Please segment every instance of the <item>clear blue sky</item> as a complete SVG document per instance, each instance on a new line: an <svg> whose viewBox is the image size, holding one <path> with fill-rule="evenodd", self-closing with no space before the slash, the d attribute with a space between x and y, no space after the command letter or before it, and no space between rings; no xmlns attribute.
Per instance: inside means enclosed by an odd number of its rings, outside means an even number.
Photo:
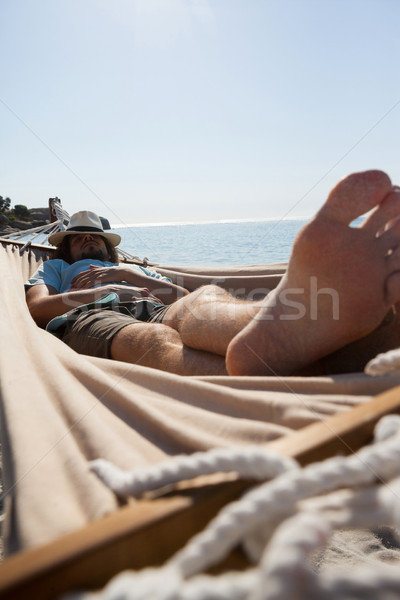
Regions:
<svg viewBox="0 0 400 600"><path fill-rule="evenodd" d="M400 2L396 0L0 0L1 47L0 78L0 195L11 197L13 204L45 206L49 197L59 195L70 213L86 208L108 217L112 223L156 222L301 216L311 215L337 180L354 169L383 168L400 184L399 140L400 126Z"/></svg>

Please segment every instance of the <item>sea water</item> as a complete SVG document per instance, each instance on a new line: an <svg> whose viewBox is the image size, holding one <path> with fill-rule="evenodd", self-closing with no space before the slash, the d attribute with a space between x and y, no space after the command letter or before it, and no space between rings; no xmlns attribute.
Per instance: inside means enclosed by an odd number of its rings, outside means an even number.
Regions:
<svg viewBox="0 0 400 600"><path fill-rule="evenodd" d="M147 257L151 262L167 266L232 266L266 264L281 262L286 262L289 258L292 245L298 231L307 221L303 219L297 220L279 220L220 222L193 224L161 224L118 227L112 227L112 231L122 236L121 248L127 252L140 258Z"/></svg>

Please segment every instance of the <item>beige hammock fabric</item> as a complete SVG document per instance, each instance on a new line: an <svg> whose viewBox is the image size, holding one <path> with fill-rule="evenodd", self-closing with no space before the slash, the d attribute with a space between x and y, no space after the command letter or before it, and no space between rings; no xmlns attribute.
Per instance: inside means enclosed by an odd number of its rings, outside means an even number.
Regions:
<svg viewBox="0 0 400 600"><path fill-rule="evenodd" d="M43 259L46 252L32 248L20 255L20 246L3 242L0 249L1 307L0 400L5 502L5 518L4 533L6 554L42 544L115 510L118 505L116 498L88 468L88 461L102 457L125 469L156 463L168 456L212 448L264 443L364 401L381 392L400 383L400 375L371 378L361 374L314 378L277 378L181 377L147 368L79 355L50 334L38 328L31 318L25 303L23 283ZM243 275L244 286L251 285L252 276L268 272L272 280L282 272L282 266L250 269L244 276L241 269L232 269L230 275ZM203 282L206 271L198 270L186 281ZM218 271L209 272L213 277Z"/></svg>

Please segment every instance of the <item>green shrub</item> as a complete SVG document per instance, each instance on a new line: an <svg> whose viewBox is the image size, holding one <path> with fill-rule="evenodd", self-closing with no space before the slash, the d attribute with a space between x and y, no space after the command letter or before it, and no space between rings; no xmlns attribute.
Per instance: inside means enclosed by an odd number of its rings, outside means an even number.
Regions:
<svg viewBox="0 0 400 600"><path fill-rule="evenodd" d="M29 220L30 216L30 214L28 208L24 205L15 205L13 209L14 216L18 219L25 220Z"/></svg>
<svg viewBox="0 0 400 600"><path fill-rule="evenodd" d="M11 199L7 197L8 198L2 198L4 197L0 196L0 213L2 213L9 209L11 204Z"/></svg>

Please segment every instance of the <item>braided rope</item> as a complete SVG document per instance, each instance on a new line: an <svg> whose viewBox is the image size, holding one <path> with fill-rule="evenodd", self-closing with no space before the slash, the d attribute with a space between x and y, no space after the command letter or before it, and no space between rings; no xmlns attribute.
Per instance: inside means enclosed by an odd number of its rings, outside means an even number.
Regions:
<svg viewBox="0 0 400 600"><path fill-rule="evenodd" d="M172 460L165 461L153 466L128 471L124 471L104 459L98 459L90 462L90 467L104 483L112 489L118 496L125 497L131 496L139 497L144 493L184 480L207 474L236 472L241 478L251 478L257 480L264 480L275 477L288 469L296 468L297 464L294 460L269 451L268 456L264 450L254 446L244 448L214 449L206 453L198 452L188 456L184 455L176 457Z"/></svg>
<svg viewBox="0 0 400 600"><path fill-rule="evenodd" d="M365 373L369 375L376 376L390 374L398 374L400 371L400 349L395 349L388 352L379 354L373 359L368 362L364 369Z"/></svg>
<svg viewBox="0 0 400 600"><path fill-rule="evenodd" d="M323 549L335 528L385 525L400 526L400 419L396 417L385 417L376 429L376 443L347 458L338 457L310 465L302 470L294 468L293 461L278 463L276 456L271 456L265 451L255 454L266 474L275 469L281 472L276 478L245 494L242 499L225 507L209 524L203 532L197 535L160 569L149 569L136 573L125 573L113 579L101 592L94 594L69 594L69 600L261 600L299 600L357 598L380 600L398 597L400 586L400 570L392 565L382 565L379 572L365 569L342 572L334 577L316 573L310 565L310 557L317 549ZM244 541L258 565L244 573L226 574L214 577L198 574L225 556L236 544ZM216 451L210 461L197 454L192 463L178 460L183 467L175 468L162 467L162 476L148 477L148 485L155 485L155 480L165 481L165 474L176 479L179 470L193 474L196 464L208 469L213 461L216 465L221 458ZM135 486L131 472L129 486L143 494L146 477L141 471L139 486ZM225 454L220 463L231 469L232 463ZM126 479L121 488L126 493ZM237 459L238 449L231 453Z"/></svg>

